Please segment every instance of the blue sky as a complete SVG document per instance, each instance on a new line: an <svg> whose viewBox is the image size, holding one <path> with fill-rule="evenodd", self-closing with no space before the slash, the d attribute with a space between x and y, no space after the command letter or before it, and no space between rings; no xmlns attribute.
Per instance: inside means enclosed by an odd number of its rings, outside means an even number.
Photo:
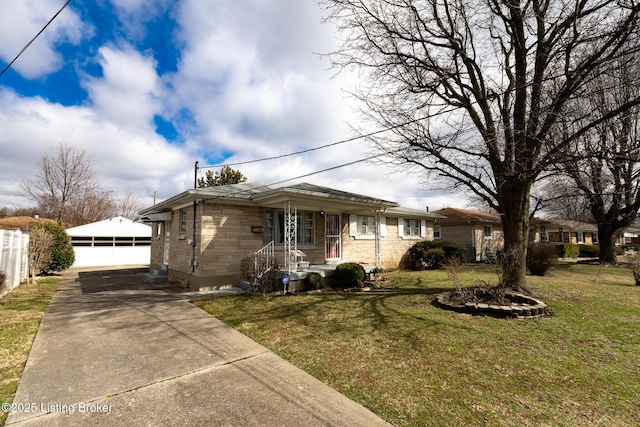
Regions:
<svg viewBox="0 0 640 427"><path fill-rule="evenodd" d="M345 92L358 83L355 75L340 74L336 78L328 60L317 54L330 52L339 45L333 27L322 23L322 12L315 1L285 0L185 0L74 0L0 79L0 207L24 207L32 203L21 194L16 183L36 168L41 155L63 142L85 151L93 161L96 175L104 189L115 192L131 189L145 207L151 204L155 191L160 201L193 186L193 163L207 164L244 161L298 151L353 137L352 127L362 127L353 102ZM361 164L302 179L308 182L400 202L407 207L437 209L447 206L461 206L459 199L442 195L416 177L378 165ZM367 144L356 141L301 156L237 167L252 181L272 183L369 156ZM0 19L0 64L3 68L64 4L65 0L23 0L5 4Z"/></svg>

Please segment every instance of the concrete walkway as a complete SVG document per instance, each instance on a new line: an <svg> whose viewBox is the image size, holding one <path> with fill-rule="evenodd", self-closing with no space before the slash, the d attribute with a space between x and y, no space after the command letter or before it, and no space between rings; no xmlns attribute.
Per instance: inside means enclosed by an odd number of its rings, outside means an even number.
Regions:
<svg viewBox="0 0 640 427"><path fill-rule="evenodd" d="M62 282L44 317L32 349L14 401L14 411L9 414L6 426L187 426L365 426L388 425L373 413L292 365L265 348L174 294L144 282L141 273L122 271L79 272L77 277Z"/></svg>

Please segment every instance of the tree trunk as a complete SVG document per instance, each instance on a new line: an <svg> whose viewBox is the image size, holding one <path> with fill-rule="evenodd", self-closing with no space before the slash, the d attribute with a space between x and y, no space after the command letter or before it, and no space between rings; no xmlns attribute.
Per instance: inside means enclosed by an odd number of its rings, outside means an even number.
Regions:
<svg viewBox="0 0 640 427"><path fill-rule="evenodd" d="M530 185L525 183L508 185L509 189L499 196L504 239L504 256L501 262L502 275L499 286L503 288L510 288L517 291L525 290L526 274L526 257L529 227L530 191Z"/></svg>
<svg viewBox="0 0 640 427"><path fill-rule="evenodd" d="M599 252L599 256L600 264L604 264L615 265L617 262L616 247L615 243L619 235L616 231L610 230L612 229L605 224L598 224Z"/></svg>

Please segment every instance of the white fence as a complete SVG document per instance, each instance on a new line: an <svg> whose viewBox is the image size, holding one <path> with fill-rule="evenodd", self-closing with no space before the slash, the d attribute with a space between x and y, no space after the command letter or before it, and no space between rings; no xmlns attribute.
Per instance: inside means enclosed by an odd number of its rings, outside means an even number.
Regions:
<svg viewBox="0 0 640 427"><path fill-rule="evenodd" d="M25 234L18 230L0 230L0 271L6 275L5 282L0 288L0 298L24 281L28 278L28 251L29 235Z"/></svg>

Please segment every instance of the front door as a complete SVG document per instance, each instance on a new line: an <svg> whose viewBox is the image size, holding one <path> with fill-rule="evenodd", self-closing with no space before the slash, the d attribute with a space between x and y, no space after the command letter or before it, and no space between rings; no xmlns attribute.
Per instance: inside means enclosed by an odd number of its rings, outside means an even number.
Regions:
<svg viewBox="0 0 640 427"><path fill-rule="evenodd" d="M340 260L341 258L341 239L340 214L325 214L325 256L327 261Z"/></svg>

